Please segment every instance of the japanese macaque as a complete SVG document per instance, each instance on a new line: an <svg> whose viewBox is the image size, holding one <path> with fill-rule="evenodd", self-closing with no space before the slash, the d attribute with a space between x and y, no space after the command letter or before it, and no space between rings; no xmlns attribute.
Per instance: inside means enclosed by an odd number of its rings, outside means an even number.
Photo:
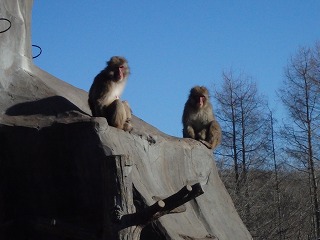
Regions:
<svg viewBox="0 0 320 240"><path fill-rule="evenodd" d="M213 149L221 143L221 137L222 137L220 125L216 120L213 113L213 109L209 97L209 93L206 87L202 86L195 86L190 90L190 94L188 99L185 105L183 114L182 118L183 128L183 138L192 138L199 141L205 145L208 149Z"/></svg>
<svg viewBox="0 0 320 240"><path fill-rule="evenodd" d="M131 118L132 114L131 109L127 101L121 101L120 98L126 84L130 71L127 60L124 57L114 56L107 62L107 67L100 72L95 78L91 87L89 91L89 97L88 102L93 116L98 117L105 117L107 120L109 125L127 131L132 131Z"/></svg>

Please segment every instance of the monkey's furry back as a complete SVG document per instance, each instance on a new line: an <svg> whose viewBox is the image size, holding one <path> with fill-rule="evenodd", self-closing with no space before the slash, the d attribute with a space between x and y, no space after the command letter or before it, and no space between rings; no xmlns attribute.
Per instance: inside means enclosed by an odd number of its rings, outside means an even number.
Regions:
<svg viewBox="0 0 320 240"><path fill-rule="evenodd" d="M98 103L98 99L99 99L103 98L106 93L110 91L110 83L108 83L112 80L114 72L111 73L108 68L105 68L95 77L93 83L90 88L89 93L88 103L91 110L93 116L97 116L100 114L97 111L96 107Z"/></svg>

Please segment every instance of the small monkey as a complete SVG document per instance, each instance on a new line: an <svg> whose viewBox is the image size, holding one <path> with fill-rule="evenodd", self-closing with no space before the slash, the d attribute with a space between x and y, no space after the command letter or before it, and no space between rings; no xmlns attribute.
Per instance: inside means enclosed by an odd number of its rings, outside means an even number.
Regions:
<svg viewBox="0 0 320 240"><path fill-rule="evenodd" d="M203 86L195 86L190 90L190 94L184 108L182 119L183 127L183 138L192 138L199 141L205 145L208 149L213 149L221 143L221 129L219 124L216 120L213 113L213 109L209 99L209 93L207 88Z"/></svg>
<svg viewBox="0 0 320 240"><path fill-rule="evenodd" d="M93 83L89 91L89 96L88 103L94 117L105 117L107 120L109 125L127 131L132 131L131 119L132 115L131 109L127 101L121 101L120 98L126 84L130 71L127 60L124 57L114 56L107 62L106 68L101 71L94 79Z"/></svg>

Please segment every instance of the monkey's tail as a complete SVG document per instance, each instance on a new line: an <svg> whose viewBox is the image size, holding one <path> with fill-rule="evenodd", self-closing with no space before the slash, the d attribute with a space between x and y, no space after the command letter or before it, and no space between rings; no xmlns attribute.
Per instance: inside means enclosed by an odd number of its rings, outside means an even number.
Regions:
<svg viewBox="0 0 320 240"><path fill-rule="evenodd" d="M213 144L211 144L208 142L204 140L198 140L203 144L209 149L213 149Z"/></svg>

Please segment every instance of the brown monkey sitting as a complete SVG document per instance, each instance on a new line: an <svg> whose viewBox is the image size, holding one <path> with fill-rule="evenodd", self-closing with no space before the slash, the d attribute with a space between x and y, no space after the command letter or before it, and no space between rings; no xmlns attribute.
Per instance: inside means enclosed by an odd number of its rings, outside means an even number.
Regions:
<svg viewBox="0 0 320 240"><path fill-rule="evenodd" d="M89 97L88 102L93 116L98 117L105 117L107 120L109 125L127 131L132 131L131 118L131 110L129 105L127 101L121 101L120 97L123 91L129 75L130 71L127 60L124 57L114 56L107 62L107 67L100 72L95 78L91 87L89 91Z"/></svg>
<svg viewBox="0 0 320 240"><path fill-rule="evenodd" d="M209 99L209 93L206 87L202 86L195 86L190 90L190 94L188 99L185 105L183 114L182 118L183 128L183 138L192 138L198 140L211 150L221 143L221 129L219 124L216 120L214 116L212 106Z"/></svg>

